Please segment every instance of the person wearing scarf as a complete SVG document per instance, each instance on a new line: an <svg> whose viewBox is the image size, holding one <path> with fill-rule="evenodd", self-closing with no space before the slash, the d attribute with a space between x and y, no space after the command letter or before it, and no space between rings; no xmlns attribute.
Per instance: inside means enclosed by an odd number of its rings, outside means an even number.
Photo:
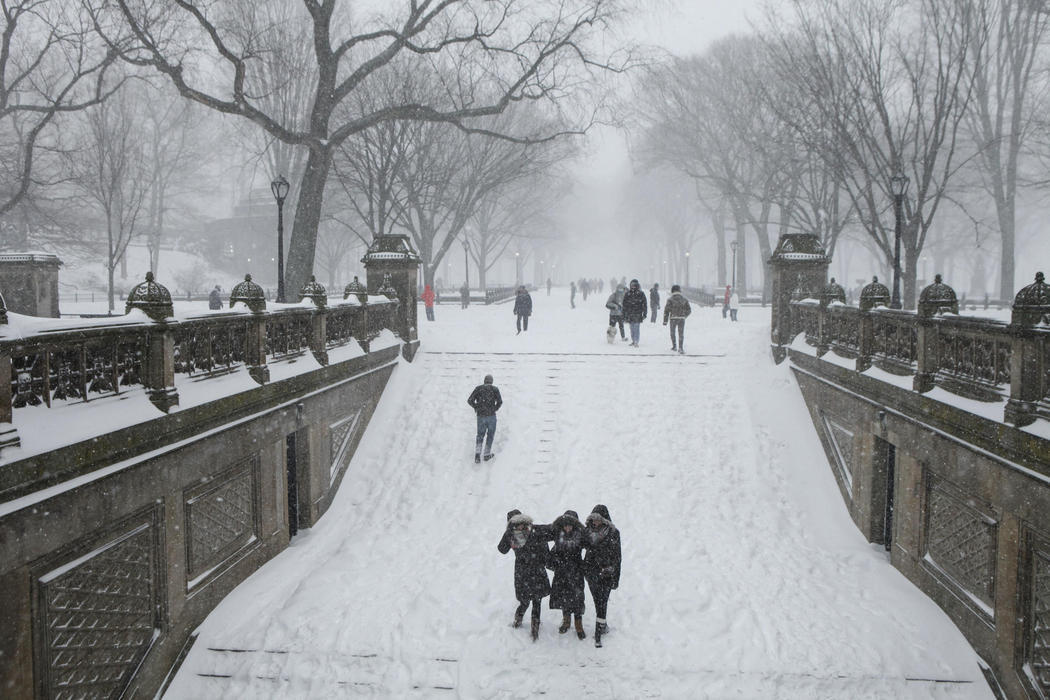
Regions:
<svg viewBox="0 0 1050 700"><path fill-rule="evenodd" d="M542 598L550 595L551 589L545 566L549 552L547 542L554 537L552 525L534 525L532 519L516 509L507 513L507 527L498 545L498 551L504 555L513 548L515 555L515 565L514 574L515 594L519 604L515 613L513 627L521 627L524 614L531 604L532 608L531 632L533 641L537 640L540 622Z"/></svg>
<svg viewBox="0 0 1050 700"><path fill-rule="evenodd" d="M584 545L584 530L575 511L568 510L552 522L553 536L553 544L546 566L554 571L554 575L549 605L551 609L560 609L563 613L563 618L559 633L565 634L570 626L570 618L575 614L575 628L578 638L582 640L586 638L581 619L585 611L584 578L582 552Z"/></svg>
<svg viewBox="0 0 1050 700"><path fill-rule="evenodd" d="M596 611L595 646L600 648L602 635L607 632L606 616L608 601L611 591L617 588L619 583L621 563L620 533L613 524L606 506L598 503L586 519L585 544L587 552L584 558L584 574L594 602Z"/></svg>

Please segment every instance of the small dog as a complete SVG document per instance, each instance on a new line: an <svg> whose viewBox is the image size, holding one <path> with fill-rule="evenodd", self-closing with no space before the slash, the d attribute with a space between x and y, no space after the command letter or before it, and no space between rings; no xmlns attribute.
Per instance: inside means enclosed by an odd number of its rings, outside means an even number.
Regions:
<svg viewBox="0 0 1050 700"><path fill-rule="evenodd" d="M607 342L610 344L614 343L616 335L616 326L614 325L608 327L607 332Z"/></svg>

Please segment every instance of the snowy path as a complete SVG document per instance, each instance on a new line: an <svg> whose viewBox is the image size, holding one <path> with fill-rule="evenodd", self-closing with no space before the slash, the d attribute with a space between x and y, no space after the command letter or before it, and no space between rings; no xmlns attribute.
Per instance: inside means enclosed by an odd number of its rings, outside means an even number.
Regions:
<svg viewBox="0 0 1050 700"><path fill-rule="evenodd" d="M972 651L944 614L892 568L881 549L867 544L849 520L789 370L768 360L768 309L743 309L739 324L724 323L718 310L697 309L687 325L688 356L671 355L664 327L645 324L640 349L605 344L602 301L594 297L570 312L561 296L536 295L531 331L515 337L510 307L437 308L437 323L422 323L423 351L414 364L399 366L331 509L321 522L232 593L208 619L166 698L344 697L557 698L990 698ZM610 632L603 650L592 645L594 614L588 593L587 641L556 633L560 614L545 608L539 642L532 644L527 628L511 629L513 555L500 556L495 547L511 507L546 523L569 507L584 516L596 502L606 504L622 533L624 562L621 584L609 603ZM495 461L477 466L472 463L473 418L464 398L487 371L492 373L507 403L499 415Z"/></svg>

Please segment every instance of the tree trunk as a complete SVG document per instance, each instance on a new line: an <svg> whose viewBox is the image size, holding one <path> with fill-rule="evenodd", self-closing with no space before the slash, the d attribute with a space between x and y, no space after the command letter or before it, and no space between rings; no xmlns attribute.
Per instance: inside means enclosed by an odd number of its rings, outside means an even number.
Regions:
<svg viewBox="0 0 1050 700"><path fill-rule="evenodd" d="M915 309L917 297L917 264L920 252L910 247L904 251L903 268L901 272L902 286L902 305L904 309Z"/></svg>
<svg viewBox="0 0 1050 700"><path fill-rule="evenodd" d="M114 248L111 215L107 214L107 235L108 251L107 262L108 284L107 294L108 304L108 310L111 314L114 309L114 273L116 262L114 258Z"/></svg>
<svg viewBox="0 0 1050 700"><path fill-rule="evenodd" d="M723 290L726 285L726 260L725 219L723 210L720 208L716 211L712 209L711 218L716 240L717 248L717 261L716 265L717 275L717 287Z"/></svg>
<svg viewBox="0 0 1050 700"><path fill-rule="evenodd" d="M1015 228L1014 201L1004 202L997 207L1001 237L1000 284L999 298L1003 300L1013 300L1015 293Z"/></svg>
<svg viewBox="0 0 1050 700"><path fill-rule="evenodd" d="M298 201L294 218L285 269L285 290L293 297L309 279L313 271L318 230L323 202L323 197L331 162L332 150L328 147L310 150L300 187Z"/></svg>

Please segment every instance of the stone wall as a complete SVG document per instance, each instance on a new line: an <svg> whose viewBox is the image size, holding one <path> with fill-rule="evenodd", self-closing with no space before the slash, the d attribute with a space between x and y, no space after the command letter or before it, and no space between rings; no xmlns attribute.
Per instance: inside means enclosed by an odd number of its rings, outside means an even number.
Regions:
<svg viewBox="0 0 1050 700"><path fill-rule="evenodd" d="M1050 440L915 391L873 377L798 348L788 351L793 369L851 518L870 541L887 544L892 564L945 610L989 667L994 680L1009 698L1050 698Z"/></svg>
<svg viewBox="0 0 1050 700"><path fill-rule="evenodd" d="M38 474L38 465L79 459L91 467L57 484L21 491L19 496L0 505L0 591L0 697L154 696L198 623L240 582L288 545L291 528L312 526L328 508L398 359L400 347L396 345L298 375L243 394L152 419L117 439L90 441L34 458L32 466L11 462L0 467L10 473ZM289 488L288 472L294 460L298 489Z"/></svg>

